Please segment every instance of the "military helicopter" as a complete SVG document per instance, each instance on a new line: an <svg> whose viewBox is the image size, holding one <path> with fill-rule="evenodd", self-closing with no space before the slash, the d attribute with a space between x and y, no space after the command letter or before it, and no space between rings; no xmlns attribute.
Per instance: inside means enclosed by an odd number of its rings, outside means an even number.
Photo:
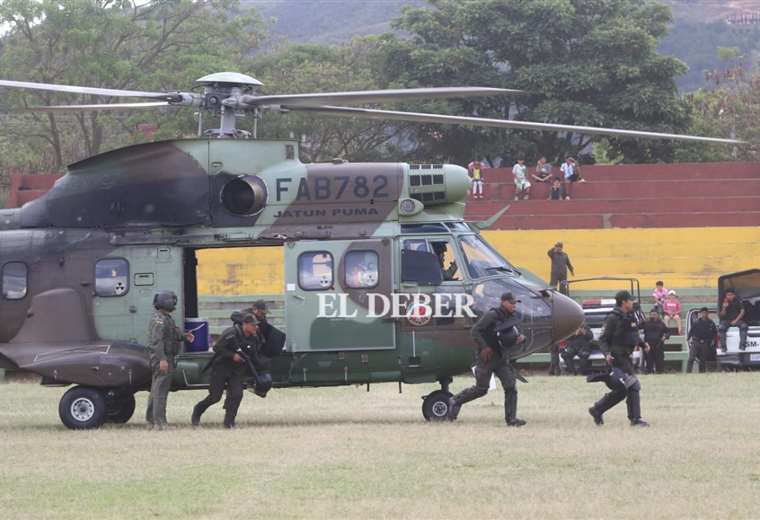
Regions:
<svg viewBox="0 0 760 520"><path fill-rule="evenodd" d="M41 112L147 109L162 107L190 107L221 116L220 125L197 138L140 144L111 151L74 163L46 195L19 208L0 211L0 366L40 374L43 386L70 387L59 401L59 416L66 427L82 429L129 421L135 409L134 393L150 387L146 332L155 293L168 289L178 294L177 322L198 316L197 251L212 248L284 247L286 340L271 369L275 387L313 387L387 382L438 383L441 387L423 398L423 416L430 421L446 418L451 377L470 370L474 347L469 334L473 319L470 315L438 316L408 307L402 315L369 316L372 296L468 294L476 314L497 305L500 294L510 291L520 299L521 331L528 339L510 353L515 359L546 348L572 334L584 319L580 306L505 259L479 235L497 216L476 224L462 219L470 182L466 169L451 164L349 163L302 164L296 141L264 141L236 128L237 118L264 112L308 112L330 116L525 129L736 144L734 140L635 131L337 106L420 99L510 95L519 91L477 87L430 88L281 95L260 95L261 82L247 75L223 71L198 79L203 93L132 91L0 80L0 87L139 99L141 102L29 107ZM202 370L212 353L185 352L178 357L173 390L206 389L209 375ZM340 296L345 317L322 316L318 309L328 295ZM359 277L351 272L361 265Z"/></svg>

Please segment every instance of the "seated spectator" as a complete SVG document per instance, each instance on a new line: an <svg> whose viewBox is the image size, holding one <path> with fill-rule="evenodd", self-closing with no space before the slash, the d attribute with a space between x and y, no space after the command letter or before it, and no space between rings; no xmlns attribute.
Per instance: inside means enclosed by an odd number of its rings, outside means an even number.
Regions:
<svg viewBox="0 0 760 520"><path fill-rule="evenodd" d="M513 169L514 182L516 187L515 196L515 200L525 200L529 199L531 185L527 178L527 166L525 166L525 160L520 158L514 166Z"/></svg>
<svg viewBox="0 0 760 520"><path fill-rule="evenodd" d="M552 165L547 162L546 158L542 156L538 161L537 166L536 164L535 172L532 176L534 180L538 182L547 183L551 182L552 172Z"/></svg>
<svg viewBox="0 0 760 520"><path fill-rule="evenodd" d="M680 315L681 309L681 305L674 290L670 290L666 299L663 304L664 320L669 327L670 321L675 321L677 326L678 335L682 335L682 323Z"/></svg>
<svg viewBox="0 0 760 520"><path fill-rule="evenodd" d="M577 374L574 357L577 355L580 361L580 369L581 373L586 373L590 368L589 358L592 351L593 334L584 324L576 331L574 335L568 338L566 347L562 352L562 357L565 362L567 371L573 375Z"/></svg>
<svg viewBox="0 0 760 520"><path fill-rule="evenodd" d="M560 168L563 174L565 183L584 182L586 181L581 176L580 168L578 164L573 157L567 157L566 162L562 164L561 168Z"/></svg>
<svg viewBox="0 0 760 520"><path fill-rule="evenodd" d="M668 294L668 290L664 286L664 281L657 281L656 286L652 294L654 302L654 308L661 316L663 313L663 305L666 299Z"/></svg>
<svg viewBox="0 0 760 520"><path fill-rule="evenodd" d="M549 200L569 200L570 198L566 192L565 186L563 185L558 177L555 177L553 181L552 186L549 193Z"/></svg>
<svg viewBox="0 0 760 520"><path fill-rule="evenodd" d="M740 339L739 350L746 350L747 342L748 325L744 319L745 315L745 310L742 300L737 295L735 289L729 287L725 292L724 298L719 311L719 332L721 349L725 353L727 349L727 332L730 327L739 327Z"/></svg>
<svg viewBox="0 0 760 520"><path fill-rule="evenodd" d="M484 164L480 161L473 161L468 164L468 170L472 183L472 194L474 199L483 199L483 183L484 179L483 172Z"/></svg>

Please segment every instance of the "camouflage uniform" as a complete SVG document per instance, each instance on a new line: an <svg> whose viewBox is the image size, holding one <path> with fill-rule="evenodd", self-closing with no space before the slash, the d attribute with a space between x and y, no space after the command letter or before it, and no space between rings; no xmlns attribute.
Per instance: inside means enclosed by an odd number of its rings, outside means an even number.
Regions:
<svg viewBox="0 0 760 520"><path fill-rule="evenodd" d="M146 421L159 427L167 426L166 414L166 407L168 394L170 390L174 367L174 357L180 352L183 333L176 325L171 315L156 309L151 319L149 327L150 347L150 364L152 372L152 381L146 416ZM159 365L162 360L166 360L168 364L168 371L164 374L160 373Z"/></svg>

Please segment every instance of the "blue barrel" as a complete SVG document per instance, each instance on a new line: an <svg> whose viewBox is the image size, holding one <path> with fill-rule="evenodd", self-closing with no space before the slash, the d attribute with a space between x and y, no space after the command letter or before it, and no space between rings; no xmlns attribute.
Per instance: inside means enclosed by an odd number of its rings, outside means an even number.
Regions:
<svg viewBox="0 0 760 520"><path fill-rule="evenodd" d="M185 341L186 348L186 352L204 352L209 350L209 327L208 320L203 318L186 318L184 324L185 332L192 332L194 335L194 341L191 343Z"/></svg>

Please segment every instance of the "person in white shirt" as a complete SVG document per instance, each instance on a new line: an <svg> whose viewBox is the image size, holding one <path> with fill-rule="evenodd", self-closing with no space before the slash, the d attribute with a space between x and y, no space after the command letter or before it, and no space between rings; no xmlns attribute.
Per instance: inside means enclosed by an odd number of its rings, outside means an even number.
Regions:
<svg viewBox="0 0 760 520"><path fill-rule="evenodd" d="M520 158L514 166L512 171L516 188L515 195L515 200L525 200L529 199L531 185L527 178L527 167L524 159Z"/></svg>

